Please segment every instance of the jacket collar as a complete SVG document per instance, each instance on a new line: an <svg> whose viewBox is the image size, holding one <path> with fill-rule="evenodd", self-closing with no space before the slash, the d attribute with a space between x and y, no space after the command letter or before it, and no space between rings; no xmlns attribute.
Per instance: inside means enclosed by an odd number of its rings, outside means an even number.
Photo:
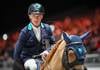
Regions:
<svg viewBox="0 0 100 70"><path fill-rule="evenodd" d="M31 21L28 25L28 30L32 30L33 29ZM45 28L44 23L41 22L40 25L41 28Z"/></svg>
<svg viewBox="0 0 100 70"><path fill-rule="evenodd" d="M40 25L41 29L40 27L41 31L41 40L43 40L47 35L46 30L45 32L45 27L44 23L41 23ZM38 41L33 31L32 23L30 22L28 25L28 29L31 35L34 39Z"/></svg>

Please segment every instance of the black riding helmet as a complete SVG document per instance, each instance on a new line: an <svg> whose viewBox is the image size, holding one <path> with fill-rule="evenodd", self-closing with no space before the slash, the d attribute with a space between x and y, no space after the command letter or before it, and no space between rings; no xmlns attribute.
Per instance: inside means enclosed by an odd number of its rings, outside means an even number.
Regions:
<svg viewBox="0 0 100 70"><path fill-rule="evenodd" d="M37 12L45 14L43 13L45 13L44 8L41 4L37 3L33 3L29 6L28 11L28 15L29 15L33 12Z"/></svg>

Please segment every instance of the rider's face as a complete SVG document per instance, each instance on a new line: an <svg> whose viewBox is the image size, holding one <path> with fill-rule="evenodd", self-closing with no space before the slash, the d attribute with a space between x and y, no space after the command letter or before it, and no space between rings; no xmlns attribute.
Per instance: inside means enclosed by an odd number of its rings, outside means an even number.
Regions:
<svg viewBox="0 0 100 70"><path fill-rule="evenodd" d="M30 19L33 24L37 27L39 26L41 21L43 17L43 13L37 12L32 12L29 16Z"/></svg>

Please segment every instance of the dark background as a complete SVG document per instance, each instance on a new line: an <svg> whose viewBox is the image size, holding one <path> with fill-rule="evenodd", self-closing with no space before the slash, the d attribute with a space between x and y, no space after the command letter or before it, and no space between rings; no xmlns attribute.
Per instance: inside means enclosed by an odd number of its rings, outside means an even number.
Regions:
<svg viewBox="0 0 100 70"><path fill-rule="evenodd" d="M0 24L0 34L7 33L14 31L19 29L19 30L24 27L24 26L28 24L29 20L28 21L27 11L28 7L31 3L38 2L44 5L46 14L45 13L44 20L43 19L44 23L46 21L48 22L63 18L66 16L73 16L83 14L90 11L90 10L94 10L95 8L99 7L99 2L95 0L91 1L92 0L88 1L90 0L4 0L0 2L0 19L1 17Z"/></svg>

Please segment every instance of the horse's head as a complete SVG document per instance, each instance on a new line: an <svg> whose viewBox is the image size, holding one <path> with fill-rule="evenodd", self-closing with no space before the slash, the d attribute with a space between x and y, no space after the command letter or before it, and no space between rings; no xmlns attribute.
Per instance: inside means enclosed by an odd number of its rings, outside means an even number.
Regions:
<svg viewBox="0 0 100 70"><path fill-rule="evenodd" d="M84 60L86 55L86 51L85 47L83 43L83 40L87 38L87 37L90 33L91 32L88 32L84 33L84 34L80 36L76 35L68 35L67 33L63 33L63 38L67 44L65 48L62 60L63 65L66 69L75 67L77 65L83 65L84 64Z"/></svg>

